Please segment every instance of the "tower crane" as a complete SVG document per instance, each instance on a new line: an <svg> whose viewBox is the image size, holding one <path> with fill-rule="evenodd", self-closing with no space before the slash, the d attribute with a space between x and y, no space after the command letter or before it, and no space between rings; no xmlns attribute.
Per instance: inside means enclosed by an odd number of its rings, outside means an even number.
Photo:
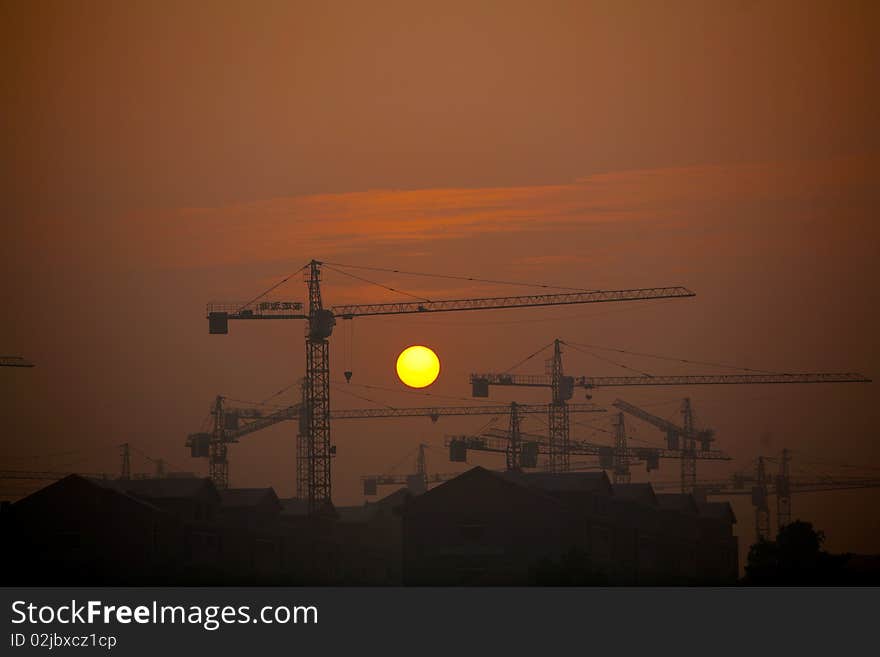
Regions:
<svg viewBox="0 0 880 657"><path fill-rule="evenodd" d="M217 489L226 489L229 485L228 447L230 443L238 442L239 438L286 420L294 420L300 416L301 405L295 404L266 413L261 409L227 407L224 396L217 395L211 407L212 427L210 432L201 432L189 434L186 444L190 449L192 457L209 457L209 475Z"/></svg>
<svg viewBox="0 0 880 657"><path fill-rule="evenodd" d="M156 466L155 477L160 478L166 476L165 469L165 460L148 456L129 443L120 444L121 468L118 474L101 473L66 470L51 471L45 470L20 470L16 469L0 470L0 481L7 480L38 481L55 481L60 480L72 474L76 474L82 477L93 479L108 480L129 480L133 478L147 478L151 475L139 473L133 475L131 469L131 452L134 451L147 460L151 462Z"/></svg>
<svg viewBox="0 0 880 657"><path fill-rule="evenodd" d="M703 451L710 449L715 433L709 429L698 430L694 428L693 414L690 399L686 398L682 401L681 410L683 421L683 426L679 426L665 419L619 399L615 400L612 405L624 412L640 419L666 432L668 449L681 450L681 493L693 492L696 481L696 461L698 457L697 442Z"/></svg>
<svg viewBox="0 0 880 657"><path fill-rule="evenodd" d="M189 433L186 444L191 450L191 457L208 457L210 465L210 476L216 487L223 489L229 486L228 451L229 444L237 442L242 437L285 421L296 420L300 422L300 436L304 435L304 421L303 404L295 404L268 412L258 408L238 408L226 406L224 397L218 395L212 406L213 428L211 432ZM510 412L510 406L488 404L480 406L465 406L337 409L330 412L329 417L334 420L349 420L387 418L426 417L435 423L440 417L482 415L500 416ZM301 500L308 494L306 474L301 466L304 461L297 458L297 474L302 476L297 479L297 495ZM606 410L591 403L576 403L569 406L572 413L598 413ZM546 414L547 404L518 405L518 412L526 414ZM335 456L335 445L330 445L329 453Z"/></svg>
<svg viewBox="0 0 880 657"><path fill-rule="evenodd" d="M550 455L550 469L555 472L568 470L569 421L566 410L568 400L572 398L575 387L585 388L588 392L598 387L736 384L846 383L871 382L859 373L828 373L770 374L652 375L607 377L569 376L564 374L561 345L566 343L557 338L553 341L554 352L548 368L549 372L543 375L529 375L506 373L471 373L472 396L478 398L488 397L490 386L514 386L550 388L552 395L549 421Z"/></svg>
<svg viewBox="0 0 880 657"><path fill-rule="evenodd" d="M798 493L821 492L845 490L880 488L880 477L856 477L837 474L823 477L791 477L791 450L784 449L778 457L759 456L756 460L754 474L737 473L727 479L701 481L697 482L697 489L700 495L725 497L736 496L750 496L755 512L755 540L770 539L770 495L776 495L777 531L791 522L791 495ZM652 484L659 491L676 485L672 481ZM776 463L778 472L773 475L769 466Z"/></svg>
<svg viewBox="0 0 880 657"><path fill-rule="evenodd" d="M445 482L459 475L461 473L440 473L428 474L426 464L425 449L427 445L420 443L416 454L415 469L414 474L383 474L363 475L361 479L365 496L376 495L378 486L383 485L390 485L405 486L414 493L418 494L426 491L429 484Z"/></svg>
<svg viewBox="0 0 880 657"><path fill-rule="evenodd" d="M622 412L611 417L615 430L615 446L597 444L587 441L569 441L569 454L598 457L600 469L612 469L613 483L628 483L630 479L630 465L646 461L648 472L658 468L660 459L683 459L691 457L702 460L731 460L724 452L706 447L694 451L692 455L677 447L661 448L631 448L626 445L626 431ZM445 443L450 448L450 461L464 461L467 450L507 454L507 470L519 470L524 467L537 467L537 456L550 454L550 443L547 436L525 433L518 430L517 410L518 404L512 403L511 408L511 427L508 431L491 427L477 435L463 435L447 436Z"/></svg>
<svg viewBox="0 0 880 657"><path fill-rule="evenodd" d="M683 287L670 287L570 292L566 293L459 299L436 301L427 299L405 302L339 305L325 308L321 290L322 268L326 264L314 259L301 269L308 291L307 313L302 303L285 301L272 302L259 301L266 293L245 304L208 304L207 315L210 334L226 334L229 320L306 320L306 374L304 382L301 433L304 439L298 445L298 460L303 461L306 474L309 513L317 513L323 508L331 508L331 437L329 341L337 318L350 319L355 317L467 311L674 298L695 296L693 292Z"/></svg>
<svg viewBox="0 0 880 657"><path fill-rule="evenodd" d="M132 479L131 464L131 453L132 449L145 459L155 465L155 472L154 477L158 479L166 477L166 463L164 459L152 457L132 447L130 443L127 442L120 445L121 453L121 465L120 480L128 480ZM143 478L149 475L137 474L135 478Z"/></svg>
<svg viewBox="0 0 880 657"><path fill-rule="evenodd" d="M34 367L34 363L31 362L20 356L0 356L0 367L28 367L26 368Z"/></svg>

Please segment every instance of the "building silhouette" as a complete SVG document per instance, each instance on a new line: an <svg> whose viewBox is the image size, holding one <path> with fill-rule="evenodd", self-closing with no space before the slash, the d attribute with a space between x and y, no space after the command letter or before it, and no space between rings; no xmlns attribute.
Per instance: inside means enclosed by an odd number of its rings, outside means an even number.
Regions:
<svg viewBox="0 0 880 657"><path fill-rule="evenodd" d="M303 499L279 499L272 487L217 490L209 479L191 477L154 479L106 480L70 475L2 509L1 517L7 585L136 584L488 585L590 583L620 585L645 584L731 584L738 574L735 517L728 503L705 503L689 495L657 495L649 484L611 484L604 473L499 473L476 467L420 495L403 488L371 504L336 508L334 514L310 515Z"/></svg>

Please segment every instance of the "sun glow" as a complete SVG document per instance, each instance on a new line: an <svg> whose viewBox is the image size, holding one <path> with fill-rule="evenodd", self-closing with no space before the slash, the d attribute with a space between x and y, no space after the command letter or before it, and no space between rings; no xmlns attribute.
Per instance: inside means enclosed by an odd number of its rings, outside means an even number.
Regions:
<svg viewBox="0 0 880 657"><path fill-rule="evenodd" d="M415 388L423 388L428 386L436 380L440 371L440 361L434 351L424 346L416 345L407 348L401 352L397 359L396 370L399 378L405 385Z"/></svg>

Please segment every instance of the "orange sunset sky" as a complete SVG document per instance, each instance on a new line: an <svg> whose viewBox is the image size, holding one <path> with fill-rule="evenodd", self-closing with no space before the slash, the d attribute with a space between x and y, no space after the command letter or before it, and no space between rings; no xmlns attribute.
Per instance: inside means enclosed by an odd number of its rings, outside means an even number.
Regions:
<svg viewBox="0 0 880 657"><path fill-rule="evenodd" d="M28 356L37 368L0 371L1 468L118 470L118 444L126 441L177 470L207 471L184 448L185 435L200 428L215 394L258 401L295 382L305 371L302 326L295 322L238 323L226 337L208 336L204 303L250 298L314 258L334 262L594 289L684 284L698 293L695 299L415 317L362 319L334 335L331 365L335 381L350 364L353 385L333 392L334 408L370 405L349 392L395 406L469 403L468 373L505 369L555 339L775 371L856 371L879 377L877 274L880 152L879 5L873 2L353 2L55 2L2 0L3 217L0 352ZM708 387L598 391L594 401L609 404L617 395L673 419L683 395L692 397L700 424L713 427L733 464L698 468L699 477L722 476L788 446L804 469L826 462L880 467L878 384L844 386ZM334 498L338 504L360 503L359 475L409 467L416 443L429 442L429 471L456 471L442 452L444 434L478 430L486 418L335 424ZM793 512L826 530L829 549L880 553L880 491L851 491L794 498ZM273 485L283 497L294 494L294 425L256 433L230 451L232 483L239 486ZM392 287L430 298L502 295L519 288L351 270ZM433 346L444 366L427 396L406 392L393 374L396 354L415 342ZM394 293L327 271L324 290L327 304L396 300ZM567 349L565 366L570 374L624 374L612 363ZM655 374L709 371L654 359L624 363ZM492 390L492 402L546 400L541 391ZM751 540L753 520L746 498L738 498L739 534ZM304 301L305 288L296 276L278 296ZM662 436L633 420L633 435L649 443ZM574 436L605 442L608 436L576 424ZM654 480L676 480L678 463L666 464ZM475 457L471 462L501 468L504 460ZM518 371L543 373L540 357ZM134 470L150 471L150 463L135 458Z"/></svg>

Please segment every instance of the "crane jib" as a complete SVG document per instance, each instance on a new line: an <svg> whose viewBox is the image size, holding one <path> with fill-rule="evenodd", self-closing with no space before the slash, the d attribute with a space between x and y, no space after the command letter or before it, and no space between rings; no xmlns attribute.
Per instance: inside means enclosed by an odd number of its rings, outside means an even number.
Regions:
<svg viewBox="0 0 880 657"><path fill-rule="evenodd" d="M677 286L671 287L597 291L558 294L528 295L445 300L435 301L340 305L331 307L334 314L345 319L360 316L403 314L413 314L431 312L454 312L480 310L507 309L561 305L693 297L696 293L686 288Z"/></svg>
<svg viewBox="0 0 880 657"><path fill-rule="evenodd" d="M580 377L562 377L576 387L588 388L630 386L661 386L727 384L777 384L806 383L871 383L870 379L859 373L786 373L781 374L754 374L732 375L713 374L703 375L684 375ZM548 375L532 375L497 373L477 373L470 375L471 383L477 388L484 391L488 385L497 385L535 387L552 387L552 378ZM483 393L474 396L486 397Z"/></svg>

